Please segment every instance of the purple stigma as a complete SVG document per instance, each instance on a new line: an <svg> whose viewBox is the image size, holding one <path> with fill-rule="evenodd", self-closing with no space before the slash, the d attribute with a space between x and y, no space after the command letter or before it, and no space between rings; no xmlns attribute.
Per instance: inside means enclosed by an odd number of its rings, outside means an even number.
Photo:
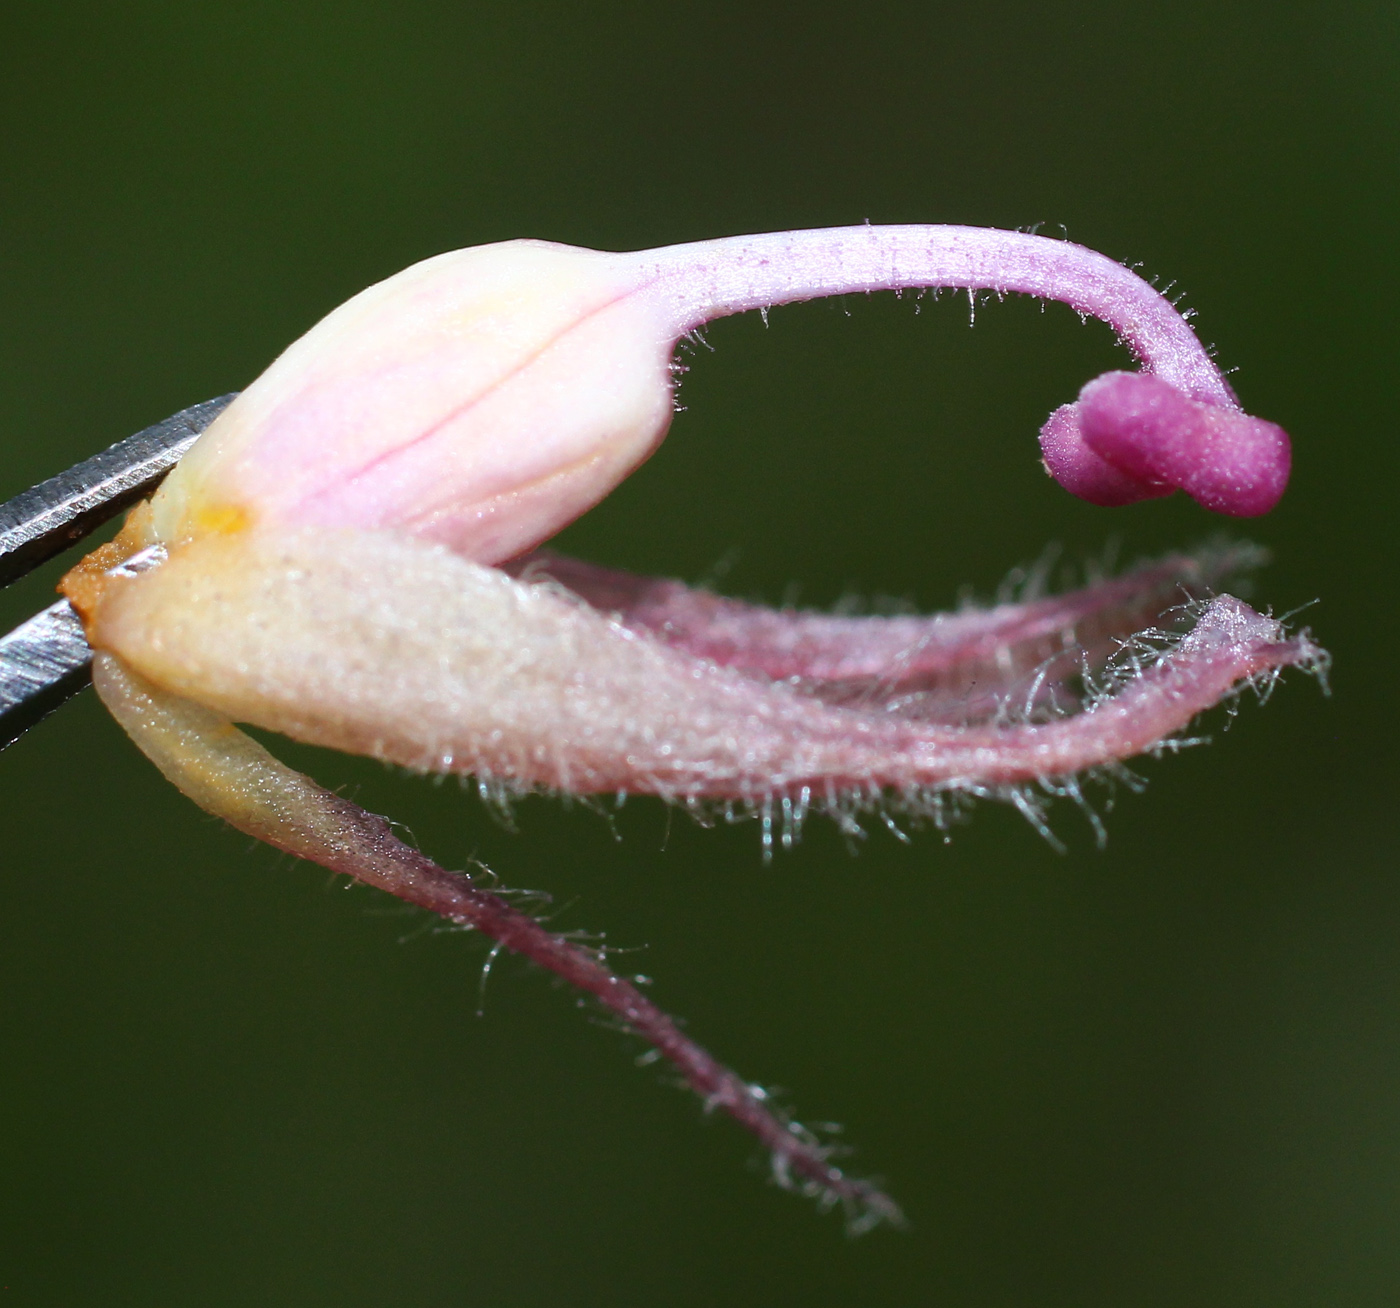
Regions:
<svg viewBox="0 0 1400 1308"><path fill-rule="evenodd" d="M1287 483L1291 462L1290 440L1281 427L1225 405L1194 399L1161 378L1146 373L1110 372L1086 384L1077 402L1055 410L1041 431L1041 449L1048 472L1071 493L1097 505L1117 506L1183 489L1207 509L1236 517L1251 517L1267 513L1279 502Z"/></svg>

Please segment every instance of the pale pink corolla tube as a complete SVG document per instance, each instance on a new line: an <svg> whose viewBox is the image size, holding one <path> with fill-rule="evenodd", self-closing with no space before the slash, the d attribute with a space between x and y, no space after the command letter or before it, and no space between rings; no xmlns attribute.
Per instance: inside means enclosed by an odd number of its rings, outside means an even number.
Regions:
<svg viewBox="0 0 1400 1308"><path fill-rule="evenodd" d="M1109 373L1051 416L1041 437L1047 466L1068 489L1095 503L1123 503L1181 487L1216 511L1244 517L1268 511L1283 492L1289 469L1289 441L1280 428L1242 413L1225 379L1171 303L1130 270L1081 246L1031 235L965 227L866 226L723 239L630 254L609 254L527 240L472 248L425 261L353 298L289 349L213 426L157 499L157 533L172 541L200 532L200 513L231 507L276 524L393 529L442 543L479 563L499 563L546 539L598 500L660 443L672 415L671 355L678 338L708 321L740 311L856 291L934 287L1028 294L1058 300L1110 324L1145 368L1141 375Z"/></svg>
<svg viewBox="0 0 1400 1308"><path fill-rule="evenodd" d="M706 1101L740 1119L771 1150L776 1178L846 1206L856 1226L898 1215L889 1199L833 1164L830 1150L709 1055L605 962L397 842L383 823L279 764L230 724L240 721L427 771L469 772L496 791L643 792L760 814L766 843L792 840L810 810L826 811L853 832L866 811L949 823L971 795L1008 799L1043 830L1047 796L1081 797L1079 778L1165 746L1202 710L1289 665L1321 666L1320 650L1227 595L1197 605L1190 633L1157 630L1158 615L1247 562L1238 552L1169 559L1068 594L931 617L858 619L747 606L669 583L530 552L601 498L658 446L673 414L673 351L679 339L716 316L844 292L930 287L1024 293L1062 301L1111 324L1143 370L1106 374L1049 417L1040 439L1047 470L1076 495L1105 506L1184 489L1207 508L1241 517L1268 511L1287 483L1290 443L1280 428L1247 415L1187 324L1160 294L1124 267L1083 247L1024 234L959 227L863 227L739 237L619 255L522 240L432 258L354 297L287 350L208 430L125 535L166 558L144 573L125 567L69 586L99 653L95 675L102 697L145 752L199 804L263 839L474 926L586 989L672 1060Z"/></svg>

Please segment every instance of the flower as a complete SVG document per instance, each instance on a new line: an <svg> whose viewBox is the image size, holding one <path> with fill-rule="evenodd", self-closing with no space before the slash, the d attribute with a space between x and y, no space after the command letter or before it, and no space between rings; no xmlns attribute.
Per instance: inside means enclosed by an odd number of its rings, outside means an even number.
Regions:
<svg viewBox="0 0 1400 1308"><path fill-rule="evenodd" d="M591 992L676 1063L705 1101L738 1117L772 1150L776 1175L852 1208L857 1223L896 1215L884 1196L833 1166L827 1149L689 1039L660 1009L593 955L395 841L385 824L281 765L230 724L239 721L426 771L473 773L487 787L654 794L689 804L751 809L790 840L813 809L854 828L867 808L947 823L969 795L1006 798L1040 825L1047 795L1080 797L1080 778L1165 746L1203 709L1292 665L1320 666L1317 647L1227 595L1194 606L1187 634L1154 626L1187 584L1204 590L1241 560L1238 553L1169 560L1065 595L934 617L851 618L760 608L539 553L538 546L601 498L655 449L670 423L676 341L715 316L849 291L944 286L1048 296L1109 321L1142 364L1142 372L1107 373L1048 419L1041 438L1045 467L1064 487L1099 505L1184 490L1210 509L1240 517L1268 511L1287 483L1290 444L1280 428L1246 414L1187 324L1160 294L1123 267L1079 245L972 227L863 227L723 239L632 254L608 254L526 240L431 258L356 296L292 346L215 422L125 531L117 553L147 549L155 568L79 567L66 583L97 651L98 692L144 751L196 802L262 839L474 926Z"/></svg>

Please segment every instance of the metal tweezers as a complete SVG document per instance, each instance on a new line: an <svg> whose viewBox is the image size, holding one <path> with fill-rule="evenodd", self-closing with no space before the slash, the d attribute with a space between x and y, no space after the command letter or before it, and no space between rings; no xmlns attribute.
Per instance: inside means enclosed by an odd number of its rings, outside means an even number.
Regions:
<svg viewBox="0 0 1400 1308"><path fill-rule="evenodd" d="M213 420L236 397L233 393L189 407L18 495L0 507L0 587L8 586L90 534L117 514L149 495ZM92 655L80 619L67 600L59 600L0 639L0 750L89 684Z"/></svg>

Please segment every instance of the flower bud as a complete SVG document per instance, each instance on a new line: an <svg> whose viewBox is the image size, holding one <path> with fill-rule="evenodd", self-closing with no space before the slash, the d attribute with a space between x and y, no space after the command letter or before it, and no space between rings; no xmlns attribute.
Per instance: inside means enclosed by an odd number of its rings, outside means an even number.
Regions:
<svg viewBox="0 0 1400 1308"><path fill-rule="evenodd" d="M673 336L655 303L637 292L641 278L624 257L524 239L463 250L428 259L358 294L297 341L222 414L162 487L154 502L153 533L167 544L253 526L388 529L438 542L479 563L501 562L550 536L595 503L652 452L667 430L672 409L669 361Z"/></svg>

